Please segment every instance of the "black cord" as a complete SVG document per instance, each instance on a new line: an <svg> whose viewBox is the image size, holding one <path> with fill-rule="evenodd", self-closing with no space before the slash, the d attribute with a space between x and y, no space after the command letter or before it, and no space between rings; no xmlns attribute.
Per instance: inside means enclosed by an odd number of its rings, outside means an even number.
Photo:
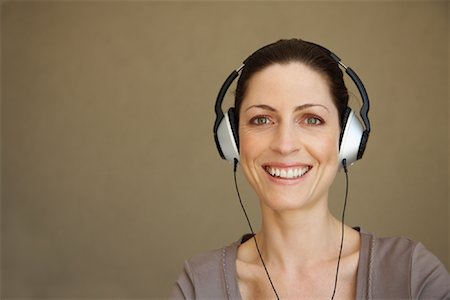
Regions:
<svg viewBox="0 0 450 300"><path fill-rule="evenodd" d="M234 159L234 181L236 190L239 200L241 206L244 213L250 229L254 240L255 242L256 248L265 271L269 280L271 286L274 292L277 299L278 300L280 299L276 290L273 283L261 254L256 238L256 236L252 227L251 223L247 214L245 208L241 199L236 177L236 172L238 161L237 159Z"/></svg>
<svg viewBox="0 0 450 300"><path fill-rule="evenodd" d="M280 299L270 276L264 261L257 242L256 237L247 213L241 199L236 177L236 173L238 161L237 159L234 159L234 181L237 194L240 204L245 216L251 232L255 242L256 248L271 286L274 292L277 299L278 300ZM343 245L344 237L344 228L345 214L347 202L348 190L348 172L347 167L346 160L345 158L342 162L346 180L346 185L345 198L342 212L341 223L341 240L335 278L334 286L332 295L331 300L333 300L336 292L340 262L342 254Z"/></svg>
<svg viewBox="0 0 450 300"><path fill-rule="evenodd" d="M342 163L345 175L346 181L346 186L344 203L342 212L341 223L341 240L339 253L337 265L336 270L335 280L333 292L331 299L332 300L333 300L336 292L340 262L342 254L343 245L344 237L344 228L345 214L347 202L348 190L348 173L346 159L343 159Z"/></svg>

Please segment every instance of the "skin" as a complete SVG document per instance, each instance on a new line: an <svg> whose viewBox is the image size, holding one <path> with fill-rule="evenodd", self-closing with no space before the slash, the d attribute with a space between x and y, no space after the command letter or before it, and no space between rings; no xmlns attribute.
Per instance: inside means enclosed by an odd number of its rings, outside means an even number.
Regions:
<svg viewBox="0 0 450 300"><path fill-rule="evenodd" d="M240 110L239 134L240 138L240 163L246 178L259 197L262 219L262 226L256 237L265 262L280 298L301 299L330 299L332 294L341 235L341 223L333 217L328 208L329 190L338 169L338 145L340 129L337 109L333 102L326 79L321 74L298 62L293 62L286 64L274 64L253 75L249 82L248 88ZM236 262L239 288L243 299L274 298L274 294L261 263L252 238L239 247ZM354 299L360 243L359 233L345 225L345 241L340 266L338 286L335 299ZM281 178L270 175L277 170L296 169L305 174L295 178Z"/></svg>

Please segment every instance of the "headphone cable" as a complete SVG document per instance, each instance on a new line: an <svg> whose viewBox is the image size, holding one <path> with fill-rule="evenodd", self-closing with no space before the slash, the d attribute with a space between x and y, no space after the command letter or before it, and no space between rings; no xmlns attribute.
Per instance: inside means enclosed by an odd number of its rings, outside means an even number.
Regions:
<svg viewBox="0 0 450 300"><path fill-rule="evenodd" d="M277 299L278 300L280 299L270 276L264 261L256 239L256 236L253 229L249 218L246 212L245 208L241 199L239 189L237 184L236 173L238 161L235 157L234 162L234 181L236 190L239 200L241 206L246 218L248 224L252 235L255 242L256 248L263 266L270 283L271 286L274 292Z"/></svg>
<svg viewBox="0 0 450 300"><path fill-rule="evenodd" d="M338 276L343 247L344 237L344 228L345 214L347 202L348 192L348 171L347 166L346 159L343 159L342 162L346 180L346 185L344 202L341 219L341 238L339 254L337 264L336 270L335 281L332 295L331 300L333 300L335 296L337 286Z"/></svg>
<svg viewBox="0 0 450 300"><path fill-rule="evenodd" d="M241 198L237 182L236 175L238 161L235 157L234 162L234 166L233 170L235 187L240 204L243 211L248 224L256 246L256 248L263 266L268 279L273 290L277 300L280 299L266 266L259 248L254 231L249 218L242 201ZM347 168L346 159L343 159L342 163L345 174L346 182L346 186L344 203L342 212L341 221L341 238L340 247L337 264L336 271L334 286L332 295L331 300L334 299L337 287L338 276L343 247L344 237L344 228L345 214L347 202L348 192L348 172Z"/></svg>

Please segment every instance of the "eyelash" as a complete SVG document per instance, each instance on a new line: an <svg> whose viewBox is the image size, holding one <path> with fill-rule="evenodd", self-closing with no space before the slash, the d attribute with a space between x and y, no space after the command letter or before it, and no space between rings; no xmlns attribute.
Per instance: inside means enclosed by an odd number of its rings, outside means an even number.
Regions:
<svg viewBox="0 0 450 300"><path fill-rule="evenodd" d="M260 126L266 125L271 122L271 121L269 117L264 115L259 115L261 116L256 116L250 119L250 123L251 125ZM256 122L258 121L256 120L260 120L263 119L267 120L267 123L260 124Z"/></svg>
<svg viewBox="0 0 450 300"><path fill-rule="evenodd" d="M324 120L321 118L317 116L313 115L309 116L307 116L304 120L306 124L306 125L315 126L323 125L324 124ZM310 119L317 120L318 122L318 124L314 124L308 123L308 120L312 120Z"/></svg>
<svg viewBox="0 0 450 300"><path fill-rule="evenodd" d="M302 122L306 125L311 126L319 126L325 124L324 120L320 117L315 115L308 115L302 118ZM271 123L273 123L270 118L269 116L263 115L259 115L250 119L249 123L252 125L257 126L262 126L267 125ZM319 123L308 123L308 120L310 120L312 119L318 122ZM258 120L262 120L262 119L266 120L266 123L258 123Z"/></svg>

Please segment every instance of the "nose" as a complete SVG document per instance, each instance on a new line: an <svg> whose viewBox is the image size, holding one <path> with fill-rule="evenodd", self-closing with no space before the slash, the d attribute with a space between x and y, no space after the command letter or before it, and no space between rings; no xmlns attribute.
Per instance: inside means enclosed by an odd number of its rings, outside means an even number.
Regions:
<svg viewBox="0 0 450 300"><path fill-rule="evenodd" d="M287 123L281 123L275 131L274 130L274 135L271 144L270 148L274 151L283 155L287 155L297 151L300 149L300 142L299 133L296 129L294 125Z"/></svg>

